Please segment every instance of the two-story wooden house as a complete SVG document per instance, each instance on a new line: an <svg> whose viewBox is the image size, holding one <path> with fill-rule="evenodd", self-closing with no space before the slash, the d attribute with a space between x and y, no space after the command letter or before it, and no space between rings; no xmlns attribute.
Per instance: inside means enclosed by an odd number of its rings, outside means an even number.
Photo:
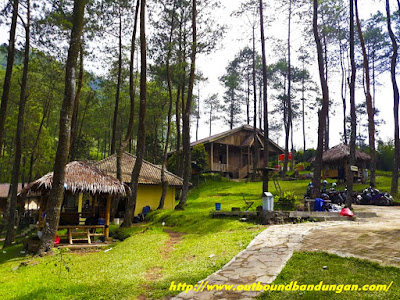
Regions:
<svg viewBox="0 0 400 300"><path fill-rule="evenodd" d="M214 135L191 143L191 147L203 143L208 154L209 168L208 172L220 172L226 174L233 178L245 178L248 174L252 173L253 167L253 154L255 143L258 143L258 168L263 167L264 159L264 155L263 130L257 129L256 140L254 137L254 131L252 126L246 124L240 127ZM284 153L284 149L269 139L269 155L272 157Z"/></svg>

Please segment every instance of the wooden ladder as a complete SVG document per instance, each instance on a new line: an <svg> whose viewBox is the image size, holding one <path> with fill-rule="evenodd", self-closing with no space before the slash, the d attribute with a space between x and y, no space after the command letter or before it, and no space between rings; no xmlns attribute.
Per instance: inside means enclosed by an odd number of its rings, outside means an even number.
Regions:
<svg viewBox="0 0 400 300"><path fill-rule="evenodd" d="M282 191L278 180L277 176L274 176L273 174L272 178L276 191L279 192L280 195L282 195Z"/></svg>

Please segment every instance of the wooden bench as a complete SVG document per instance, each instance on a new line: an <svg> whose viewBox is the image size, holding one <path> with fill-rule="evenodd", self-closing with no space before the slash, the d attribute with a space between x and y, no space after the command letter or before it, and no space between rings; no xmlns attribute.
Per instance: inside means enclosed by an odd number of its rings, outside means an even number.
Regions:
<svg viewBox="0 0 400 300"><path fill-rule="evenodd" d="M60 225L62 226L58 226L58 230L68 229L67 230L67 234L65 235L58 235L61 237L68 237L69 244L73 244L74 239L75 240L87 240L88 243L91 244L91 237L100 236L106 237L105 236L105 225ZM98 229L101 229L101 232L97 232Z"/></svg>

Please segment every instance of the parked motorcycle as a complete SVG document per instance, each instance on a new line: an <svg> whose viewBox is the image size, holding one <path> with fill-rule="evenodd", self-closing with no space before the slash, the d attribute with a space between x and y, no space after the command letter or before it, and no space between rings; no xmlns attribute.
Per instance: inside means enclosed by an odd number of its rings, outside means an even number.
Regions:
<svg viewBox="0 0 400 300"><path fill-rule="evenodd" d="M339 191L335 190L336 186L336 182L332 184L332 188L328 189L327 188L327 184L326 180L324 180L321 185L321 192L320 197L327 200L331 200L331 203L341 205L346 203L347 197L347 188L343 191ZM304 194L304 198L307 199L311 199L313 195L314 187L311 181L308 185L306 193Z"/></svg>
<svg viewBox="0 0 400 300"><path fill-rule="evenodd" d="M304 195L304 198L307 199L311 199L313 194L314 187L312 183L310 182L308 185L306 192Z"/></svg>
<svg viewBox="0 0 400 300"><path fill-rule="evenodd" d="M347 189L346 189L343 191L339 191L332 189L326 192L329 198L333 204L337 204L339 205L346 204L347 196Z"/></svg>
<svg viewBox="0 0 400 300"><path fill-rule="evenodd" d="M362 192L363 193L357 195L356 198L355 202L356 204L367 205L373 205L386 206L393 205L393 197L388 193L382 193L377 189L375 189L371 187L370 187L366 189Z"/></svg>

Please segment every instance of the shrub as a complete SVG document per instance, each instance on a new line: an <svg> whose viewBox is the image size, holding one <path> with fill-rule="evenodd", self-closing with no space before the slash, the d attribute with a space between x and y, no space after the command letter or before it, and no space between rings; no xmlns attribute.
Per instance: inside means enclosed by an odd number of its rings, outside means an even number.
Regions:
<svg viewBox="0 0 400 300"><path fill-rule="evenodd" d="M208 165L208 155L203 144L198 144L193 147L191 154L192 166L192 170L193 170L195 174L199 174L200 175L207 169Z"/></svg>
<svg viewBox="0 0 400 300"><path fill-rule="evenodd" d="M294 194L294 192L286 192L281 196L279 197L277 203L276 201L275 206L276 210L295 210L297 203L298 198Z"/></svg>

